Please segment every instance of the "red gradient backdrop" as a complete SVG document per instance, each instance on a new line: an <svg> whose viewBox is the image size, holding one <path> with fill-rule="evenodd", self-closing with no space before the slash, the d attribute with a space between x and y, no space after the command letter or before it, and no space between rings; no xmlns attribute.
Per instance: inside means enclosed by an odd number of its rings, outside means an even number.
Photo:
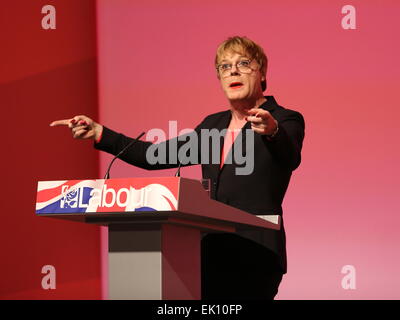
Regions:
<svg viewBox="0 0 400 320"><path fill-rule="evenodd" d="M288 241L288 274L284 277L277 299L392 299L400 297L399 214L398 192L400 151L398 147L399 129L396 118L400 116L398 91L400 46L398 40L400 5L398 1L380 0L346 2L335 0L321 2L316 0L300 1L276 0L248 1L175 1L155 0L136 2L121 0L116 1L98 0L99 108L100 122L131 136L152 128L168 129L168 120L178 120L178 129L196 126L205 115L228 108L213 67L213 60L217 45L230 35L246 35L263 46L269 58L267 95L274 95L279 104L302 112L307 123L302 165L295 171L284 202L284 215ZM171 175L174 171L148 172L118 162L111 176L156 176ZM344 30L341 25L343 6L348 4L356 8L356 30ZM341 268L346 265L353 265L356 271L356 289L343 290ZM199 168L185 168L182 172L185 177L201 177ZM101 172L111 157L101 154Z"/></svg>
<svg viewBox="0 0 400 320"><path fill-rule="evenodd" d="M0 18L2 49L0 55L0 98L5 115L2 128L6 135L0 162L7 183L2 185L0 249L2 253L0 299L98 299L107 296L106 269L107 239L105 231L94 226L34 217L34 205L37 180L102 177L110 155L96 153L89 142L76 142L66 129L47 127L52 120L84 113L112 128L132 136L153 128L168 129L168 121L178 120L178 129L193 128L208 114L228 108L213 67L216 46L230 35L246 35L264 47L269 59L267 95L273 95L281 105L300 111L307 121L302 165L294 173L284 203L284 216L287 233L288 271L281 284L278 299L400 299L399 212L399 128L397 119L400 115L398 88L400 78L398 37L400 4L397 0L343 1L292 0L204 1L158 0L135 1L121 0L48 0L18 0L1 5ZM165 176L173 174L175 170L148 172L117 161L111 173L112 177ZM57 9L57 30L41 29L41 8L49 3ZM43 290L41 268L45 265L56 266L57 290ZM349 4L356 8L356 30L345 30L341 27L342 7ZM356 289L343 290L341 268L350 264L356 269ZM182 168L182 176L200 178L200 167Z"/></svg>
<svg viewBox="0 0 400 320"><path fill-rule="evenodd" d="M100 264L100 231L98 227L65 221L35 217L35 205L37 181L46 180L80 179L98 176L98 156L89 143L75 143L67 130L49 127L50 121L79 113L89 113L97 117L97 108L95 2L75 0L59 1L10 1L1 5L0 16L2 47L0 55L0 95L3 115L2 130L6 137L2 144L1 164L3 180L1 188L1 229L0 236L1 260L0 299L101 299ZM56 8L56 30L44 30L41 25L42 15L41 10L45 4L53 4ZM54 265L56 273L56 289L44 290L41 285L44 276L41 272L44 265Z"/></svg>

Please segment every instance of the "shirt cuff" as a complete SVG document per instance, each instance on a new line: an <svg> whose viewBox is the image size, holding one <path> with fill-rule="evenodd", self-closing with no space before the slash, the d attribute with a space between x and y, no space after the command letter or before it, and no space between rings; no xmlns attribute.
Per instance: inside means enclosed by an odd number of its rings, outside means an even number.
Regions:
<svg viewBox="0 0 400 320"><path fill-rule="evenodd" d="M102 128L102 130L98 138L99 139L95 139L95 142L96 144L100 143L101 139L102 139L103 133L104 129L103 131L104 128Z"/></svg>

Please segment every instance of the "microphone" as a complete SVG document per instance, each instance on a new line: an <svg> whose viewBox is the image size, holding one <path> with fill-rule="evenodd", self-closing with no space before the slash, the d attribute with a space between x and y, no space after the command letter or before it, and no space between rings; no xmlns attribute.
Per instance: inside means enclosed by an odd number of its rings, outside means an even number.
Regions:
<svg viewBox="0 0 400 320"><path fill-rule="evenodd" d="M179 164L178 169L175 174L175 177L180 177L180 169L182 164L181 163L178 158Z"/></svg>
<svg viewBox="0 0 400 320"><path fill-rule="evenodd" d="M109 165L105 175L103 179L107 180L108 179L110 178L110 170L112 165L117 158L121 155L130 147L136 143L145 133L146 132L142 132L138 137L134 139L118 153L112 160Z"/></svg>

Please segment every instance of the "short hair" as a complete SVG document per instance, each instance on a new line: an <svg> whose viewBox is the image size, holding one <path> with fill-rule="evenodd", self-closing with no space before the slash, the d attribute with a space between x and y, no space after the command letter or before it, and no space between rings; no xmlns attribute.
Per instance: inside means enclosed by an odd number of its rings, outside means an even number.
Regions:
<svg viewBox="0 0 400 320"><path fill-rule="evenodd" d="M230 37L219 45L217 49L215 60L215 67L217 68L221 58L225 53L229 51L245 55L252 59L256 60L260 66L260 70L265 79L266 79L266 74L268 61L267 57L264 52L263 48L247 37L234 36ZM266 80L261 81L262 92L266 90Z"/></svg>

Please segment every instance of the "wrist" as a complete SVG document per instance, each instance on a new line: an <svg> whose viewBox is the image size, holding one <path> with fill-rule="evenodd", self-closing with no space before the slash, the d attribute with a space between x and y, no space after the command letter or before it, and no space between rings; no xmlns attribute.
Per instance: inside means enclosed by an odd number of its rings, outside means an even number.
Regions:
<svg viewBox="0 0 400 320"><path fill-rule="evenodd" d="M95 123L93 125L95 134L94 137L95 142L98 143L99 143L102 137L103 130L103 126L101 124Z"/></svg>
<svg viewBox="0 0 400 320"><path fill-rule="evenodd" d="M279 130L279 125L277 121L275 119L276 126L275 130L270 134L267 134L266 137L270 140L272 140L277 134Z"/></svg>

